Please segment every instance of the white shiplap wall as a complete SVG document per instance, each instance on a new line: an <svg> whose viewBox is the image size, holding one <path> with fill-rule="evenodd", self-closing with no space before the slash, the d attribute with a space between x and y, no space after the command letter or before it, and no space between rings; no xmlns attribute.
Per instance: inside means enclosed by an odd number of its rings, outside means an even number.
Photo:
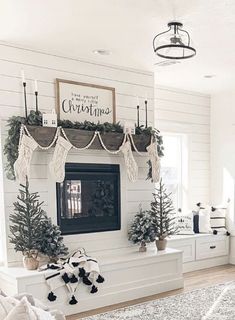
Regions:
<svg viewBox="0 0 235 320"><path fill-rule="evenodd" d="M187 204L190 209L198 202L201 201L206 203L210 203L210 96L193 92L158 86L155 89L155 126L163 132L174 132L186 135L189 155L188 156L188 186L186 191L187 195Z"/></svg>
<svg viewBox="0 0 235 320"><path fill-rule="evenodd" d="M55 78L58 78L116 87L117 121L136 120L136 96L140 96L141 108L141 117L144 118L143 101L146 94L149 100L149 119L153 119L154 89L154 81L153 74L146 72L83 61L30 50L0 43L0 111L2 139L3 143L6 136L6 121L11 115L24 115L22 88L20 74L22 68L25 72L27 81L28 105L32 109L35 104L33 90L34 79L38 79L39 93L39 105L41 111L50 110L55 107ZM65 240L71 249L81 246L86 247L89 252L125 247L130 245L127 240L127 226L130 219L136 211L140 202L147 206L152 195L152 185L149 181L145 181L147 170L146 159L136 156L139 167L139 180L134 184L128 183L123 165L123 158L119 156L110 156L104 151L90 151L80 154L72 151L68 157L68 161L84 162L119 163L123 169L121 178L122 190L122 230L120 231L74 236L66 236ZM35 152L32 160L30 185L32 191L39 191L41 199L44 203L44 208L56 221L55 184L51 179L48 170L48 163L52 156L52 152L39 151ZM12 211L18 190L18 183L7 180L4 175L4 198L5 212L1 212L2 218L6 220L6 229L8 234L9 215ZM13 264L21 260L21 255L15 253L12 245L7 242L6 246L7 259L8 263Z"/></svg>

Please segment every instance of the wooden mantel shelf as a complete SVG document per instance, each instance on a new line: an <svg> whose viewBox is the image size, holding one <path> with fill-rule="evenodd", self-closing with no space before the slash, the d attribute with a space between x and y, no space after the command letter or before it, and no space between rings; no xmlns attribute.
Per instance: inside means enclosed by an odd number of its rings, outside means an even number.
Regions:
<svg viewBox="0 0 235 320"><path fill-rule="evenodd" d="M46 147L50 145L53 140L55 133L57 128L51 127L31 126L27 125L27 129L32 136L41 146ZM91 139L95 131L80 130L78 129L64 128L65 133L70 141L75 147L79 147L81 148L87 145ZM101 133L102 139L106 147L110 150L117 150L122 143L124 135L122 133L110 132ZM142 152L146 152L146 148L150 143L150 139L151 139L150 135L142 134L133 135L133 139L135 144L138 151ZM90 149L96 149L100 150L103 149L97 136L94 141L90 147Z"/></svg>

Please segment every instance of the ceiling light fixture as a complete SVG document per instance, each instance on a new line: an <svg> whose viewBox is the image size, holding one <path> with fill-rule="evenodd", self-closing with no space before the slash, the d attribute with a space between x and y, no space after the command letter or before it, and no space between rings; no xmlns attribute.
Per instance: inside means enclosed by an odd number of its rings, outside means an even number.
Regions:
<svg viewBox="0 0 235 320"><path fill-rule="evenodd" d="M94 55L95 54L104 55L110 55L112 52L110 50L100 49L96 49L98 50L93 50Z"/></svg>
<svg viewBox="0 0 235 320"><path fill-rule="evenodd" d="M154 37L153 42L153 47L154 51L159 57L169 59L185 59L190 58L196 55L196 49L191 46L191 40L188 32L182 29L183 25L182 23L174 21L175 22L169 22L168 25L169 29L167 31L160 33Z"/></svg>

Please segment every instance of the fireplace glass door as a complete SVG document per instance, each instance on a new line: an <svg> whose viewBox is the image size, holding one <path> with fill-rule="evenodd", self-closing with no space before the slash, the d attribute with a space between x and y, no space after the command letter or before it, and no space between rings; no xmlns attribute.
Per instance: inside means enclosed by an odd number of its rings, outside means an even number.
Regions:
<svg viewBox="0 0 235 320"><path fill-rule="evenodd" d="M63 183L57 183L57 213L58 223L63 234L74 234L105 231L118 230L120 229L120 174L119 165L93 164L87 164L67 163L65 167L65 179Z"/></svg>

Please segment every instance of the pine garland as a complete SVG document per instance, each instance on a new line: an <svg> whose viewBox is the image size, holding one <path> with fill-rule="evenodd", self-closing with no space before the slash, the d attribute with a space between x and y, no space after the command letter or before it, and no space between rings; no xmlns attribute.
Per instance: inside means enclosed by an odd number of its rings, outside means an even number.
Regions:
<svg viewBox="0 0 235 320"><path fill-rule="evenodd" d="M22 124L25 124L38 126L42 126L42 113L40 112L36 113L35 111L31 110L27 118L27 122L24 117L14 116L8 119L7 124L9 128L3 151L6 156L7 160L7 164L5 166L6 175L9 180L15 180L14 164L18 156L18 149L20 134L20 128ZM102 124L100 123L94 123L89 121L79 122L72 122L68 120L59 120L57 125L63 128L70 128L90 131L109 132L123 133L123 128L119 122L114 124L106 122ZM158 153L159 157L163 157L163 150L164 150L162 137L157 129L153 129L152 127L145 128L144 126L136 127L136 134L145 134L149 136L153 136L157 140L158 146ZM149 171L147 179L151 179L151 164L152 163L148 162L149 166Z"/></svg>

